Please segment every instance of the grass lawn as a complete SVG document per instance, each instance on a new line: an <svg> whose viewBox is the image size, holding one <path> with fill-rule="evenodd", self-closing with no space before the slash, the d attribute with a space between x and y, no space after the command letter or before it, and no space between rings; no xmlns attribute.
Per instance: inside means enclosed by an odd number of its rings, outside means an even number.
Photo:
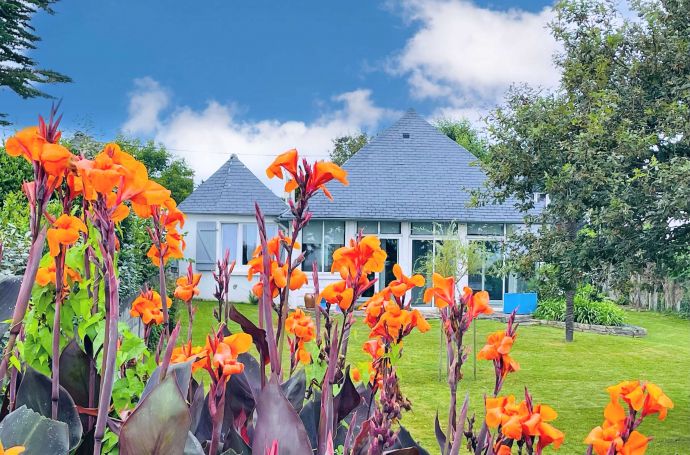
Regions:
<svg viewBox="0 0 690 455"><path fill-rule="evenodd" d="M521 370L509 376L503 390L503 394L514 394L520 399L526 384L536 401L551 405L560 413L555 425L567 435L559 454L584 454L585 446L581 443L591 428L601 424L608 397L605 387L629 379L644 379L659 384L675 403L675 409L669 411L666 421L660 422L654 417L648 418L640 428L641 433L654 437L646 454L690 454L690 321L671 316L649 313L627 312L627 322L647 328L649 336L638 339L582 333L575 333L575 343L565 344L563 330L547 327L521 327L512 354L521 365ZM432 330L424 334L414 332L406 341L399 369L403 390L412 402L414 410L404 415L403 423L430 453L438 453L434 432L434 418L438 409L442 423L447 413L448 394L446 383L438 379L440 344L439 321L431 321ZM477 378L473 377L471 355L463 370L466 377L460 384L460 401L469 391L472 411L482 415L483 394L493 390L493 368L490 362L477 362ZM199 302L194 327L194 343L203 344L208 329L216 324L212 315L213 303ZM349 355L355 366L366 359L360 347L368 335L367 327L360 323L353 327ZM482 345L488 333L503 328L501 323L483 320L477 323L478 346ZM256 322L257 307L239 303L236 308ZM186 312L182 311L183 325L186 324Z"/></svg>

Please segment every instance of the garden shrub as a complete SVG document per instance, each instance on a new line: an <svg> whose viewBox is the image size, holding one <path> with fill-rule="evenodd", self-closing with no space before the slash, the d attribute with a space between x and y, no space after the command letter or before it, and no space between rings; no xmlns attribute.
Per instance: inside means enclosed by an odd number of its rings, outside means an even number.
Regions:
<svg viewBox="0 0 690 455"><path fill-rule="evenodd" d="M601 325L620 326L624 324L625 312L611 300L601 298L591 285L586 285L581 287L575 295L574 304L574 320L579 323ZM564 322L566 306L563 298L556 299L547 299L540 302L533 316L539 319L551 320Z"/></svg>

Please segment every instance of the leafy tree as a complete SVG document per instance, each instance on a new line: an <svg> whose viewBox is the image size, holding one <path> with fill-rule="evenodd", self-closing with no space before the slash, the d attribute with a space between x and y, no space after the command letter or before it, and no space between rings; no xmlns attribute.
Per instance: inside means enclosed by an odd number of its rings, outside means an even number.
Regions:
<svg viewBox="0 0 690 455"><path fill-rule="evenodd" d="M29 181L33 179L33 171L30 164L26 160L10 157L5 151L4 147L0 147L0 176L0 201L4 201L7 196L10 192L19 191L21 188L21 184L25 181Z"/></svg>
<svg viewBox="0 0 690 455"><path fill-rule="evenodd" d="M481 161L485 160L486 151L488 144L486 138L476 129L472 125L467 119L453 120L444 118L435 122L435 127L454 141L466 149Z"/></svg>
<svg viewBox="0 0 690 455"><path fill-rule="evenodd" d="M145 164L149 172L150 177L170 190L173 198L177 203L182 202L193 191L194 187L193 179L194 175L193 169L188 165L184 159L176 157L161 144L157 144L151 140L143 142L138 139L119 137L116 141L122 148L130 153L138 160Z"/></svg>
<svg viewBox="0 0 690 455"><path fill-rule="evenodd" d="M364 146L369 142L369 137L364 132L356 135L349 135L337 137L333 141L334 148L329 153L331 161L339 165L341 165L351 157Z"/></svg>
<svg viewBox="0 0 690 455"><path fill-rule="evenodd" d="M640 15L640 21L621 21L612 3L598 0L568 0L557 4L551 30L564 49L556 61L562 72L561 84L555 92L546 93L527 87L516 87L509 92L504 106L495 110L489 119L490 144L485 164L490 192L494 199L503 200L514 197L519 208L528 211L535 208L534 192L547 192L550 197L550 204L539 213L531 212L527 220L540 226L538 232L527 231L518 236L521 252L512 259L523 268L533 267L534 262L543 262L555 268L566 297L566 340L572 340L572 308L576 285L583 279L625 281L651 267L660 275L681 270L690 246L690 188L681 182L690 182L690 85L687 81L690 73L690 24L687 20L688 1L643 2L632 5Z"/></svg>
<svg viewBox="0 0 690 455"><path fill-rule="evenodd" d="M50 97L47 93L37 88L37 84L62 83L71 82L71 78L52 70L37 68L37 62L28 55L26 51L35 49L40 39L30 23L32 16L39 11L44 11L50 14L54 13L50 6L57 0L3 0L0 4L0 87L8 87L23 98ZM8 121L1 119L7 115L0 112L0 125L7 125Z"/></svg>

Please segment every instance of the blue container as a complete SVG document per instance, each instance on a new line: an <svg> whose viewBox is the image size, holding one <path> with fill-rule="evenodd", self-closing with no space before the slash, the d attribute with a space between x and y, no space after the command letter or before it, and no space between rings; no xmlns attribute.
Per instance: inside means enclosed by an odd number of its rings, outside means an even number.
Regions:
<svg viewBox="0 0 690 455"><path fill-rule="evenodd" d="M537 293L504 293L504 313L510 313L517 308L516 314L532 314L537 308Z"/></svg>

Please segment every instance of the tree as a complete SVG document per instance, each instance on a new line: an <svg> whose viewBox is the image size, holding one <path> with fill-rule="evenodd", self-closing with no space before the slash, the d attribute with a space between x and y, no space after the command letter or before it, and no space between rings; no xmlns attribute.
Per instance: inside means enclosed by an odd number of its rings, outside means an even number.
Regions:
<svg viewBox="0 0 690 455"><path fill-rule="evenodd" d="M454 120L443 118L435 122L435 127L454 141L466 149L481 161L485 159L487 146L487 139L476 129L472 125L467 119Z"/></svg>
<svg viewBox="0 0 690 455"><path fill-rule="evenodd" d="M25 159L17 159L9 156L5 151L4 147L0 147L0 201L4 201L8 194L21 188L22 182L33 180L33 171L31 166Z"/></svg>
<svg viewBox="0 0 690 455"><path fill-rule="evenodd" d="M32 16L40 10L53 15L54 11L49 7L57 0L4 0L0 5L0 87L8 87L24 99L39 97L51 97L47 93L37 88L37 84L63 83L71 82L71 78L52 70L37 68L37 62L28 55L26 51L35 49L40 38L30 24ZM0 125L9 125L3 118L7 115L0 112Z"/></svg>
<svg viewBox="0 0 690 455"><path fill-rule="evenodd" d="M509 92L504 106L495 110L488 120L491 141L485 163L491 197L496 200L515 198L517 206L526 211L535 209L534 192L549 193L550 203L537 214L531 212L527 221L541 226L538 233L528 231L517 237L520 249L513 261L526 270L536 262L544 262L555 268L567 301L566 340L572 340L572 310L575 288L582 279L599 280L614 278L624 281L652 266L659 273L678 271L690 245L690 190L684 182L690 181L690 86L687 82L690 71L690 24L687 20L687 0L633 4L642 20L634 22L620 20L613 3L597 0L568 0L557 4L551 30L564 49L556 61L562 72L561 83L557 90L547 93L527 87L515 87Z"/></svg>
<svg viewBox="0 0 690 455"><path fill-rule="evenodd" d="M339 165L343 164L369 142L369 138L366 133L358 133L360 134L341 136L333 139L334 148L329 153L331 161Z"/></svg>
<svg viewBox="0 0 690 455"><path fill-rule="evenodd" d="M145 164L149 172L149 176L155 181L161 184L171 191L172 198L179 204L194 190L194 170L188 165L184 159L176 157L162 145L150 140L144 143L137 139L128 138L120 136L116 141L122 148L130 153L138 160Z"/></svg>

